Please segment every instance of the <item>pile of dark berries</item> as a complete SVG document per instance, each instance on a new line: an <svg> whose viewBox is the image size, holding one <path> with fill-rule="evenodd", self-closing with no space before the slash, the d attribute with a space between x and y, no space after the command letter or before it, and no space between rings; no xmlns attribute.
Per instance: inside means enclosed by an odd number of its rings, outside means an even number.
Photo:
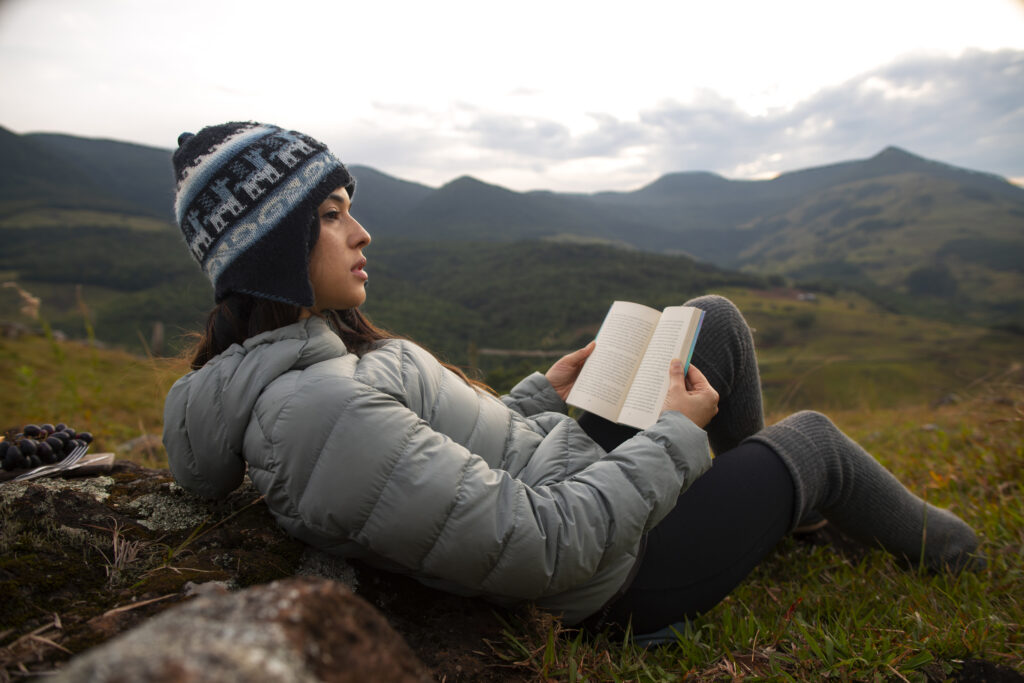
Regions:
<svg viewBox="0 0 1024 683"><path fill-rule="evenodd" d="M55 425L46 423L41 425L31 424L25 425L20 431L0 442L0 460L3 470L9 471L36 467L61 461L77 447L91 443L94 437L88 432L79 432L63 423Z"/></svg>

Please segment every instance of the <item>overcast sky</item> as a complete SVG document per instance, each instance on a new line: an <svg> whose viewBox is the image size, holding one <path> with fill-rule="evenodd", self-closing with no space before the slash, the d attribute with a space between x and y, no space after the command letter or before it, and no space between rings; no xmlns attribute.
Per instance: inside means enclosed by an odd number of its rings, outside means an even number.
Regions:
<svg viewBox="0 0 1024 683"><path fill-rule="evenodd" d="M619 0L411 1L275 0L0 0L0 125L19 133L45 131L114 139L172 148L179 132L229 120L261 120L296 129L327 142L342 160L436 186L465 173L509 188L587 191L636 188L672 171L710 170L731 178L764 178L788 170L871 156L890 144L954 165L1005 175L1024 184L1024 0L862 0L842 3L817 0Z"/></svg>

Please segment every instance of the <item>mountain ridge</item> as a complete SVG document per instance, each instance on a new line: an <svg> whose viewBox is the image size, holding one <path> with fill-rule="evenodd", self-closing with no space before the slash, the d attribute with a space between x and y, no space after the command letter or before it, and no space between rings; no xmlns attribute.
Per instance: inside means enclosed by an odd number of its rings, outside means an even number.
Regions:
<svg viewBox="0 0 1024 683"><path fill-rule="evenodd" d="M902 297L901 306L933 312L954 306L1024 327L1024 276L1013 264L1018 255L1024 264L1024 190L997 175L929 160L896 146L887 146L873 156L791 171L768 180L734 180L706 171L671 172L636 190L585 193L519 192L463 174L436 188L399 178L366 166L351 165L358 184L352 213L380 240L422 240L445 243L557 240L567 243L623 244L645 251L687 255L714 265L759 274L827 282ZM172 181L170 150L118 142L48 133L19 135L0 128L0 151L7 162L0 170L0 229L39 225L41 211L82 208L101 213L88 224L123 215L153 216L171 225ZM47 225L71 218L47 216Z"/></svg>

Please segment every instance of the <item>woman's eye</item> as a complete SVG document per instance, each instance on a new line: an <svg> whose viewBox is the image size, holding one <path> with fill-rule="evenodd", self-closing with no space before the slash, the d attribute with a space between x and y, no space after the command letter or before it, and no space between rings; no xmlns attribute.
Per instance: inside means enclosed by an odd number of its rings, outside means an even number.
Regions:
<svg viewBox="0 0 1024 683"><path fill-rule="evenodd" d="M336 210L332 210L322 214L322 219L331 220L336 220L340 214L340 212Z"/></svg>

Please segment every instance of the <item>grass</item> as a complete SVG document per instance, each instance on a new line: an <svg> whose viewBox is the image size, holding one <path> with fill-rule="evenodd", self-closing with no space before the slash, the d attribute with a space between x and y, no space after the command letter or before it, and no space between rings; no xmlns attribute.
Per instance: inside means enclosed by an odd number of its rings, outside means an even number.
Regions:
<svg viewBox="0 0 1024 683"><path fill-rule="evenodd" d="M528 612L507 628L504 643L491 644L502 657L544 680L635 681L712 680L945 680L968 659L982 659L1024 673L1024 561L1024 375L1019 372L989 381L956 404L935 408L921 407L833 412L832 417L919 495L964 517L980 534L989 565L983 572L934 576L905 567L878 550L854 558L827 545L809 545L789 538L725 600L679 633L678 642L644 651L610 632L589 635L566 628L548 616Z"/></svg>
<svg viewBox="0 0 1024 683"><path fill-rule="evenodd" d="M1023 337L974 325L949 323L886 312L863 297L846 291L834 296L818 295L812 300L799 300L796 290L771 290L729 289L715 290L735 301L755 332L763 388L768 411L894 408L938 401L1006 372L1016 364L1024 363ZM553 360L481 356L485 380L501 392L507 391L521 378L533 370L544 371ZM583 339L596 332L598 320L591 330L584 330Z"/></svg>
<svg viewBox="0 0 1024 683"><path fill-rule="evenodd" d="M116 451L120 445L142 436L159 436L162 432L162 414L164 397L175 380L187 371L186 363L178 359L145 358L116 349L105 349L78 342L62 342L43 336L29 336L18 339L0 338L0 430L19 428L27 423L63 422L80 431L91 431L96 439L91 448L93 452ZM149 467L166 467L166 458L161 448L132 458Z"/></svg>
<svg viewBox="0 0 1024 683"><path fill-rule="evenodd" d="M972 325L961 325L887 313L857 294L847 293L801 301L788 291L767 292L744 290L722 292L735 301L754 329L767 409L789 412L803 408L868 410L934 402L971 388L1001 374L1024 361L1022 337Z"/></svg>
<svg viewBox="0 0 1024 683"><path fill-rule="evenodd" d="M103 558L109 585L113 586L119 584L129 567L135 563L151 543L144 540L128 540L125 527L112 517L110 527L89 526L110 533L111 539L111 546L109 553L105 552L99 543L94 543L94 548Z"/></svg>
<svg viewBox="0 0 1024 683"><path fill-rule="evenodd" d="M788 539L721 604L683 629L676 643L644 651L612 631L590 634L570 629L548 615L523 609L507 621L504 639L490 644L495 653L533 679L574 681L775 680L944 680L969 659L984 659L1024 673L1024 377L1019 339L994 335L986 330L890 316L851 296L800 302L777 294L731 291L758 332L769 413L775 419L803 406L822 409L919 495L962 516L978 530L988 562L986 570L954 577L909 571L880 551L852 557L828 545L812 545ZM107 451L136 436L161 433L163 400L169 387L186 369L181 360L155 359L42 336L0 340L0 419L4 428L42 420L60 420L95 433L98 447ZM162 448L136 460L150 467L167 466ZM131 548L112 547L106 563L116 568ZM764 336L775 325L782 331L766 344Z"/></svg>
<svg viewBox="0 0 1024 683"><path fill-rule="evenodd" d="M62 227L66 226L83 227L120 227L152 232L165 232L171 229L167 221L145 216L138 216L112 212L71 209L50 209L35 208L15 214L0 218L0 228L29 229L44 227Z"/></svg>

